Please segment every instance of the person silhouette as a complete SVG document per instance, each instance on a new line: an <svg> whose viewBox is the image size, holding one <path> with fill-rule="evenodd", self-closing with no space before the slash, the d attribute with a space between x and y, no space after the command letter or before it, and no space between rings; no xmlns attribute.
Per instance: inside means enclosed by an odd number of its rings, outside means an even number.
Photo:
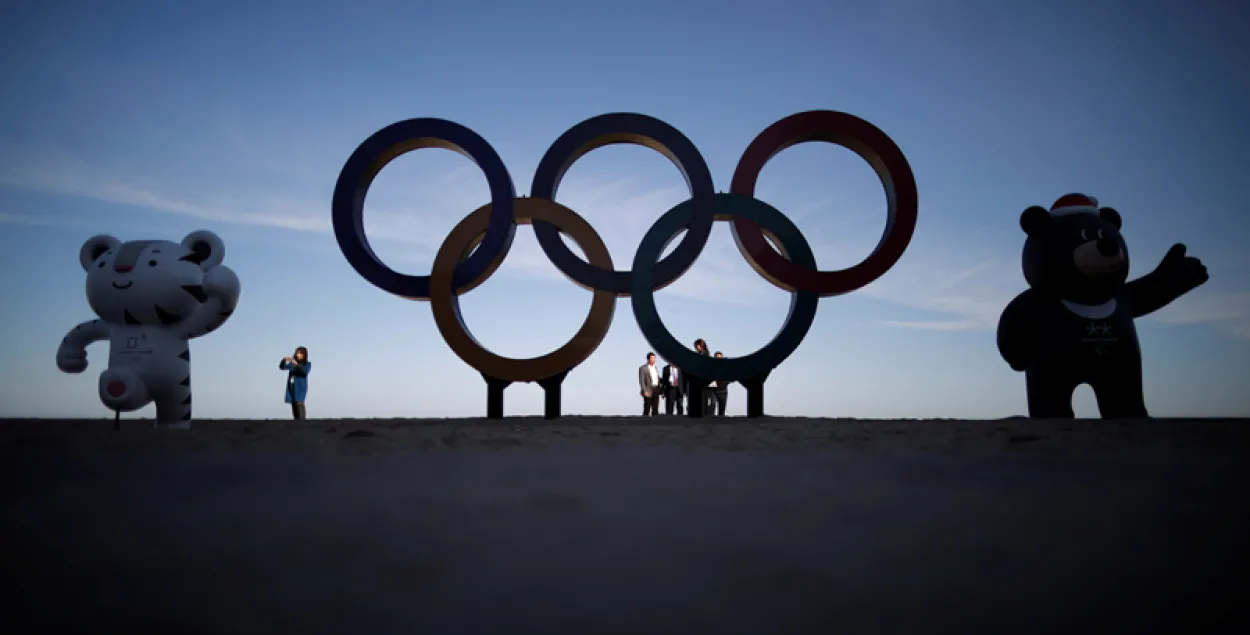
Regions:
<svg viewBox="0 0 1250 635"><path fill-rule="evenodd" d="M643 401L643 416L658 416L658 405L661 384L659 374L656 368L656 355L652 352L647 352L646 363L639 367L638 376L640 391Z"/></svg>
<svg viewBox="0 0 1250 635"><path fill-rule="evenodd" d="M706 412L709 416L713 414L713 406L715 406L715 415L724 418L727 406L728 384L731 382L726 382L722 380L715 380L709 383L708 392L708 402ZM713 357L719 359L724 359L723 352L718 351L714 353Z"/></svg>
<svg viewBox="0 0 1250 635"><path fill-rule="evenodd" d="M293 418L297 420L306 420L305 402L308 388L308 375L311 370L311 363L308 357L308 351L307 347L299 346L293 356L281 358L279 369L288 371L284 401L291 405Z"/></svg>

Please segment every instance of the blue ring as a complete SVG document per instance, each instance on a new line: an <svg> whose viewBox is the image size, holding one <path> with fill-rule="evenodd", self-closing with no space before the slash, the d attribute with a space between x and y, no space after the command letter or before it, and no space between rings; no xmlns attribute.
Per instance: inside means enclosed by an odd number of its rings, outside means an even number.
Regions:
<svg viewBox="0 0 1250 635"><path fill-rule="evenodd" d="M791 307L785 322L776 336L758 351L743 357L718 359L695 352L678 341L665 326L659 317L651 285L656 260L670 241L690 223L694 211L693 202L688 200L669 210L651 227L643 238L633 261L632 306L640 330L656 354L689 375L711 380L726 381L739 381L759 376L774 369L797 349L813 324L820 298L817 293L801 291L792 293ZM815 258L809 245L799 229L781 212L757 199L736 194L718 194L714 197L717 218L742 217L753 221L775 237L786 257L802 267L815 268Z"/></svg>
<svg viewBox="0 0 1250 635"><path fill-rule="evenodd" d="M473 283L509 251L515 232L513 199L516 191L504 162L486 140L468 128L450 121L434 118L418 118L397 122L378 131L363 142L350 156L339 175L332 202L332 224L340 249L353 268L366 280L386 292L413 300L429 300L430 277L401 274L380 261L370 247L363 223L364 201L371 183L382 168L392 160L411 150L436 147L453 150L473 161L484 172L491 194L492 210L488 227L479 246L471 256L456 267L453 276L453 289L457 292Z"/></svg>
<svg viewBox="0 0 1250 635"><path fill-rule="evenodd" d="M688 270L706 246L715 217L715 189L709 167L696 146L680 131L657 118L635 113L610 113L587 119L569 129L552 144L540 161L532 183L530 197L554 200L560 181L574 162L592 150L609 144L630 143L651 148L666 156L683 174L694 202L686 234L671 254L655 265L655 284L650 290L658 290L668 286ZM621 298L630 295L634 277L630 271L609 271L590 265L564 243L557 228L546 222L534 222L533 227L540 246L554 266L577 284L592 290L612 292Z"/></svg>

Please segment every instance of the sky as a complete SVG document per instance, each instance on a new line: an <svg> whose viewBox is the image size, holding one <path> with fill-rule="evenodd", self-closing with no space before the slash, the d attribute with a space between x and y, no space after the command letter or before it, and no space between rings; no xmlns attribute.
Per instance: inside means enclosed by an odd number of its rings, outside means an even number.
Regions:
<svg viewBox="0 0 1250 635"><path fill-rule="evenodd" d="M1134 277L1148 273L1176 241L1209 266L1209 283L1139 322L1147 406L1154 416L1250 416L1250 228L1245 217L1250 82L1241 66L1250 56L1241 39L1250 8L1237 2L954 0L583 2L70 2L5 2L0 13L0 315L0 417L110 417L97 395L96 377L107 365L107 342L89 348L90 368L78 376L57 371L55 350L68 329L90 318L77 251L90 235L177 240L197 229L210 229L226 241L225 262L243 281L239 307L225 327L191 344L196 418L284 418L284 375L276 363L299 345L310 349L309 417L461 417L485 415L485 382L442 341L427 303L397 298L372 286L347 265L331 230L330 200L339 171L355 147L380 128L410 117L441 117L466 125L488 140L507 165L519 196L527 193L538 160L560 133L588 117L618 111L646 113L674 125L699 147L722 191L748 142L774 121L798 111L826 109L853 113L887 132L905 153L916 176L921 207L914 238L897 266L863 290L822 300L811 333L766 383L769 414L873 418L994 418L1027 413L1024 376L1009 369L996 350L995 327L1002 308L1022 290L1020 211L1070 192L1086 192L1122 212ZM871 253L885 225L885 194L870 167L848 149L808 142L780 153L764 168L756 193L800 226L824 270L850 267ZM466 215L490 200L485 178L469 159L432 148L403 155L384 168L368 194L364 224L377 255L401 273L427 274L443 237ZM726 222L718 222L701 256L683 278L656 294L660 315L679 341L703 338L730 357L749 354L770 340L785 319L790 297L757 275L738 253ZM513 357L542 356L566 342L583 321L591 298L546 261L531 228L522 226L500 271L460 300L472 334L495 353ZM606 243L616 268L626 269L649 225L689 195L679 171L661 155L640 146L615 145L593 151L569 169L556 199L589 220ZM606 340L564 383L565 414L639 414L637 370L649 349L623 297ZM506 390L507 415L541 415L544 395L538 384L518 384ZM1097 417L1093 392L1084 385L1073 395L1077 417ZM746 392L733 385L727 414L745 415Z"/></svg>

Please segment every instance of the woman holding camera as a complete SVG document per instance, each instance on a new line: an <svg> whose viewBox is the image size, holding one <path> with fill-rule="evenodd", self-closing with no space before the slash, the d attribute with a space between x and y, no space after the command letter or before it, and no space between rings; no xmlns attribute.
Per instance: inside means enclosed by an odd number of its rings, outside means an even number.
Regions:
<svg viewBox="0 0 1250 635"><path fill-rule="evenodd" d="M284 402L291 404L294 420L306 420L306 413L304 403L306 397L308 383L307 376L311 369L307 348L301 346L297 348L293 356L289 357L283 357L279 365L279 369L288 371L288 377Z"/></svg>

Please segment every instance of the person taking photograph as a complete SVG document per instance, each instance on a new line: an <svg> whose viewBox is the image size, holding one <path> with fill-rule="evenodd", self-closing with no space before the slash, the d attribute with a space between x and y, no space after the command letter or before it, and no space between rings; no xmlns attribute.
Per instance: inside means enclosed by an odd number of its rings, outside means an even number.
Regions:
<svg viewBox="0 0 1250 635"><path fill-rule="evenodd" d="M297 348L293 356L283 357L279 365L279 369L288 371L284 401L291 405L294 420L306 420L306 412L304 403L307 395L308 383L308 375L311 370L311 363L308 358L308 349L302 346Z"/></svg>

